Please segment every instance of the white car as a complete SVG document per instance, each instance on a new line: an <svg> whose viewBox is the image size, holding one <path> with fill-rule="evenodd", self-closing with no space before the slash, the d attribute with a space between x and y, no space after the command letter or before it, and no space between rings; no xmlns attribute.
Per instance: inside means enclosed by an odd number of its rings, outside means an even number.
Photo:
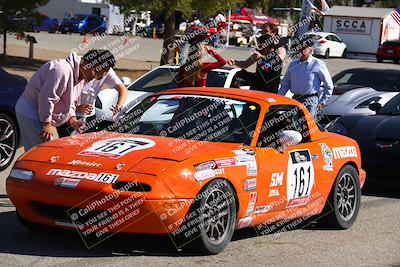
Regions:
<svg viewBox="0 0 400 267"><path fill-rule="evenodd" d="M149 95L168 89L177 88L178 87L176 76L178 72L179 66L164 65L156 68L146 73L128 86L128 93L125 106L122 113L131 108ZM207 87L215 87L234 88L249 89L249 85L242 79L235 77L235 74L242 69L236 68L221 68L210 71L207 77ZM103 89L100 92L96 100L95 107L96 107L95 111L96 117L106 121L113 121L112 117L112 113L110 109L117 101L118 97L118 92L113 89Z"/></svg>
<svg viewBox="0 0 400 267"><path fill-rule="evenodd" d="M309 36L315 40L314 49L314 55L318 56L322 56L326 58L335 57L341 57L345 58L347 53L347 47L343 40L334 33L322 32L314 32L305 34Z"/></svg>
<svg viewBox="0 0 400 267"><path fill-rule="evenodd" d="M369 109L369 105L373 103L380 103L382 107L391 99L400 92L400 70L386 69L355 68L342 71L333 77L333 81L335 86L333 93L326 106L322 111L324 118L322 124L327 123L340 116L354 114L361 114L366 115L375 114L375 112Z"/></svg>

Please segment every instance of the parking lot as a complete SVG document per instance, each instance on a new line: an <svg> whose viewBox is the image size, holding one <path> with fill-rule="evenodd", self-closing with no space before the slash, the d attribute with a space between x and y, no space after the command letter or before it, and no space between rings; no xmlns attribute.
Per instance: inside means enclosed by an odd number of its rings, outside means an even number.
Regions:
<svg viewBox="0 0 400 267"><path fill-rule="evenodd" d="M400 223L399 219L400 209L400 188L385 186L370 187L363 195L359 216L356 223L349 230L337 231L323 229L311 224L301 228L280 234L271 234L258 237L253 228L237 231L226 249L220 254L213 256L200 256L176 251L168 236L143 236L121 235L116 236L88 250L76 232L67 233L60 231L45 233L33 233L23 228L18 222L14 208L6 195L5 180L10 171L10 168L0 173L0 266L102 266L106 265L121 266L192 266L240 266L244 265L263 266L267 265L282 266L346 265L353 266L400 266ZM329 59L325 61L332 75L346 69L358 67L388 69L399 69L400 65L391 63L376 63L375 57L350 54L348 59ZM38 40L37 49L53 51L66 54L81 43L82 36L75 34L71 36L58 34L35 34ZM162 41L145 38L137 41L142 49L129 55L128 60L154 62L159 60ZM222 51L221 55L228 59L232 57L243 59L249 55L248 48L233 48ZM8 46L18 46L22 49L26 46L11 38ZM129 68L130 61L124 61L118 67ZM106 38L119 38L113 35ZM22 154L21 147L17 153ZM113 41L109 39L104 42Z"/></svg>

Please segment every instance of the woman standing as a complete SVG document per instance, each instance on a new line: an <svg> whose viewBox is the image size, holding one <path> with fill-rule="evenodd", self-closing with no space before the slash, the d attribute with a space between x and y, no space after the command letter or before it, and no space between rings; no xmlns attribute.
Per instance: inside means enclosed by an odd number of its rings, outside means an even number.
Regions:
<svg viewBox="0 0 400 267"><path fill-rule="evenodd" d="M207 46L200 43L197 43L190 46L187 61L179 68L178 75L178 82L179 86L184 87L206 87L207 78L208 72L214 69L219 68L225 65L226 61L217 53L211 49ZM203 62L202 58L205 53L206 52L217 60L217 62Z"/></svg>

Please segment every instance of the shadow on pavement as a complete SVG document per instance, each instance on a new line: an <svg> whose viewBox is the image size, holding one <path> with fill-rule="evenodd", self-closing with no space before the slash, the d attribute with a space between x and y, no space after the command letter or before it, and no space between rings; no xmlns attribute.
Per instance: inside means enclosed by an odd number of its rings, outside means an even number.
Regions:
<svg viewBox="0 0 400 267"><path fill-rule="evenodd" d="M0 213L0 253L39 256L62 257L97 257L148 256L168 256L172 257L193 256L197 255L189 252L177 251L169 236L117 234L92 248L88 249L76 231L51 230L44 232L33 232L24 228L19 222L15 211L5 212Z"/></svg>

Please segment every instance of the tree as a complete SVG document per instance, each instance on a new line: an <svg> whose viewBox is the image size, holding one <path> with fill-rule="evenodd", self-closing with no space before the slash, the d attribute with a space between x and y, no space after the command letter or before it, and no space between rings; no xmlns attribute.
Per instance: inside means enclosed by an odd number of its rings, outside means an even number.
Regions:
<svg viewBox="0 0 400 267"><path fill-rule="evenodd" d="M150 10L156 14L161 14L164 19L163 51L160 62L161 65L166 64L174 57L174 50L168 49L175 41L175 13L179 11L187 18L190 18L195 10L202 17L206 19L214 16L220 13L224 13L235 8L237 4L242 2L244 0L112 0L113 4L118 4L122 6L124 12L133 9L143 11Z"/></svg>
<svg viewBox="0 0 400 267"><path fill-rule="evenodd" d="M26 26L27 22L32 22L34 18L40 20L41 16L36 10L36 8L47 3L49 0L17 0L19 1L11 0L0 0L0 26L2 30L3 36L3 58L6 57L6 52L7 44L6 46L8 32L18 32L22 33L25 29L24 26Z"/></svg>

